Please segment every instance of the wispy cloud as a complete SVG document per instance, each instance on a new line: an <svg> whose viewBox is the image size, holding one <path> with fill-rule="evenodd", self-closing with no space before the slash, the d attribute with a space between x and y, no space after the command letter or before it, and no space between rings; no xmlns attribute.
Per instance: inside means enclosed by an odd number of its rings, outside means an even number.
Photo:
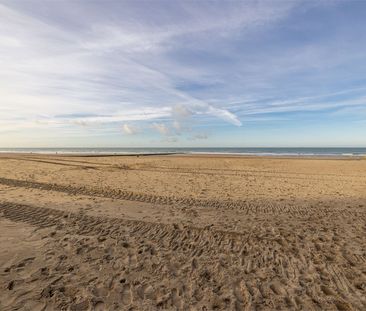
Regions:
<svg viewBox="0 0 366 311"><path fill-rule="evenodd" d="M182 8L171 12L157 6L157 18L153 21L154 27L149 23L141 23L147 17L144 7L128 1L114 13L112 6L107 15L119 16L118 22L97 15L99 7L92 5L84 6L84 2L68 2L58 3L60 10L53 10L53 4L47 2L43 4L50 15L44 15L21 2L0 5L1 28L0 32L1 42L0 47L3 84L1 94L13 105L24 113L24 118L28 118L32 109L52 116L65 111L70 113L85 111L93 113L112 112L119 106L127 110L131 106L169 105L176 107L175 102L195 101L193 97L176 90L174 80L169 75L150 66L149 58L151 54L159 59L159 63L164 63L163 54L180 44L179 38L189 34L203 35L207 32L228 28L257 27L256 23L265 23L282 15L288 8L271 8L264 4L252 6L245 5L240 10L240 15L237 8L227 8L228 18L215 19L204 11L208 9L213 13L221 11L221 6L202 3L197 8L188 3L181 3ZM65 22L75 17L70 14L69 6L77 12L86 10L81 21L71 20L80 27L71 28ZM156 23L162 17L166 18L166 22ZM124 21L131 11L135 15ZM177 14L171 21L167 16ZM213 111L206 103L208 113ZM219 116L218 110L214 113Z"/></svg>
<svg viewBox="0 0 366 311"><path fill-rule="evenodd" d="M81 131L106 128L118 129L126 134L134 134L136 129L153 129L164 136L172 137L186 132L193 137L200 127L214 124L239 131L246 119L269 120L286 118L266 116L270 114L347 109L352 112L354 107L364 105L365 92L363 76L366 69L363 52L366 45L361 27L352 27L353 20L365 26L359 8L345 10L345 22L335 22L336 12L344 11L343 2L284 1L280 2L258 1L233 2L191 1L172 2L168 1L143 2L139 1L108 2L66 1L42 1L42 10L39 1L17 1L4 1L0 6L0 132L14 131L21 134L30 129L50 129ZM346 90L350 91L345 94L334 94ZM148 138L150 131L143 131Z"/></svg>
<svg viewBox="0 0 366 311"><path fill-rule="evenodd" d="M161 123L153 123L152 126L152 128L158 132L162 135L166 135L170 134L170 130L169 129L166 125L167 124Z"/></svg>
<svg viewBox="0 0 366 311"><path fill-rule="evenodd" d="M124 133L130 135L134 135L140 132L140 130L137 126L129 124L123 124L122 129Z"/></svg>

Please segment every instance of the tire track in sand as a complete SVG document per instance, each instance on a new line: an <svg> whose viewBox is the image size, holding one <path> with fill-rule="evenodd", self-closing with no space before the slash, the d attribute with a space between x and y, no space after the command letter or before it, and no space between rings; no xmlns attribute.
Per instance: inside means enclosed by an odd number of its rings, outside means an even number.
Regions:
<svg viewBox="0 0 366 311"><path fill-rule="evenodd" d="M38 228L47 228L50 248L44 252L44 260L47 264L40 272L28 273L24 279L9 280L7 290L19 294L18 303L21 308L24 299L37 300L50 308L78 310L93 308L109 309L118 307L122 309L136 308L140 310L186 310L191 307L201 310L298 310L363 310L366 306L362 275L366 263L364 256L352 257L352 265L345 256L333 257L330 265L322 265L320 257L331 257L335 248L343 247L346 239L337 226L326 228L338 238L333 240L325 233L316 240L306 227L284 230L272 226L255 226L248 232L235 233L211 229L102 217L0 201L0 215L14 222L27 223ZM24 260L6 268L0 276L14 275L19 268L28 269L37 258L32 258L31 262L24 264ZM22 284L30 284L36 282L40 284L39 291L24 293L17 287ZM5 306L3 310L11 310L13 306ZM80 275L76 271L81 271L80 264L84 273Z"/></svg>
<svg viewBox="0 0 366 311"><path fill-rule="evenodd" d="M0 177L0 184L12 187L19 187L49 191L53 191L65 193L71 195L82 195L140 202L163 205L172 205L194 207L200 207L217 209L236 210L240 210L248 214L269 214L290 213L294 215L303 216L315 214L322 216L337 214L338 215L365 215L364 211L359 209L339 209L329 206L325 206L312 208L311 206L307 205L300 206L299 204L283 204L271 201L254 201L210 200L192 198L165 196L139 193L117 189L94 189L83 186L78 186L64 185L52 183L47 183L23 180L12 179Z"/></svg>

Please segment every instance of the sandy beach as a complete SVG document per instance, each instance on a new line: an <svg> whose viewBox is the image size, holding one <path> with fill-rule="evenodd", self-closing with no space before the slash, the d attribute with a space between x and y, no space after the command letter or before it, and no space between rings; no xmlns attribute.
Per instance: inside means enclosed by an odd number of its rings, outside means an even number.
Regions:
<svg viewBox="0 0 366 311"><path fill-rule="evenodd" d="M366 310L366 159L237 157L204 155L196 156L97 156L93 157L31 154L1 154L0 159L0 310L287 310Z"/></svg>

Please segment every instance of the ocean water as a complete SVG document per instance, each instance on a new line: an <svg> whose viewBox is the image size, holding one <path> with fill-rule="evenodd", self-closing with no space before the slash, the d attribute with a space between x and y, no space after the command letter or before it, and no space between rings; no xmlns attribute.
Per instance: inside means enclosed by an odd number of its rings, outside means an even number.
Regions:
<svg viewBox="0 0 366 311"><path fill-rule="evenodd" d="M222 154L241 155L264 156L318 156L330 156L355 157L366 156L366 148L301 148L263 148L245 147L243 148L0 148L0 153L28 153L51 154L69 154L108 155L119 154L123 155L130 154L203 154Z"/></svg>

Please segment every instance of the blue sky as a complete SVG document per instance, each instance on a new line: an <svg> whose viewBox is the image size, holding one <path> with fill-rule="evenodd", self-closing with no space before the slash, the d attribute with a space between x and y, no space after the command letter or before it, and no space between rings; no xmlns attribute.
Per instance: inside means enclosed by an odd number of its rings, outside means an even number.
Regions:
<svg viewBox="0 0 366 311"><path fill-rule="evenodd" d="M99 1L34 1L0 0L0 147L50 147L225 146L366 146L366 1Z"/></svg>

